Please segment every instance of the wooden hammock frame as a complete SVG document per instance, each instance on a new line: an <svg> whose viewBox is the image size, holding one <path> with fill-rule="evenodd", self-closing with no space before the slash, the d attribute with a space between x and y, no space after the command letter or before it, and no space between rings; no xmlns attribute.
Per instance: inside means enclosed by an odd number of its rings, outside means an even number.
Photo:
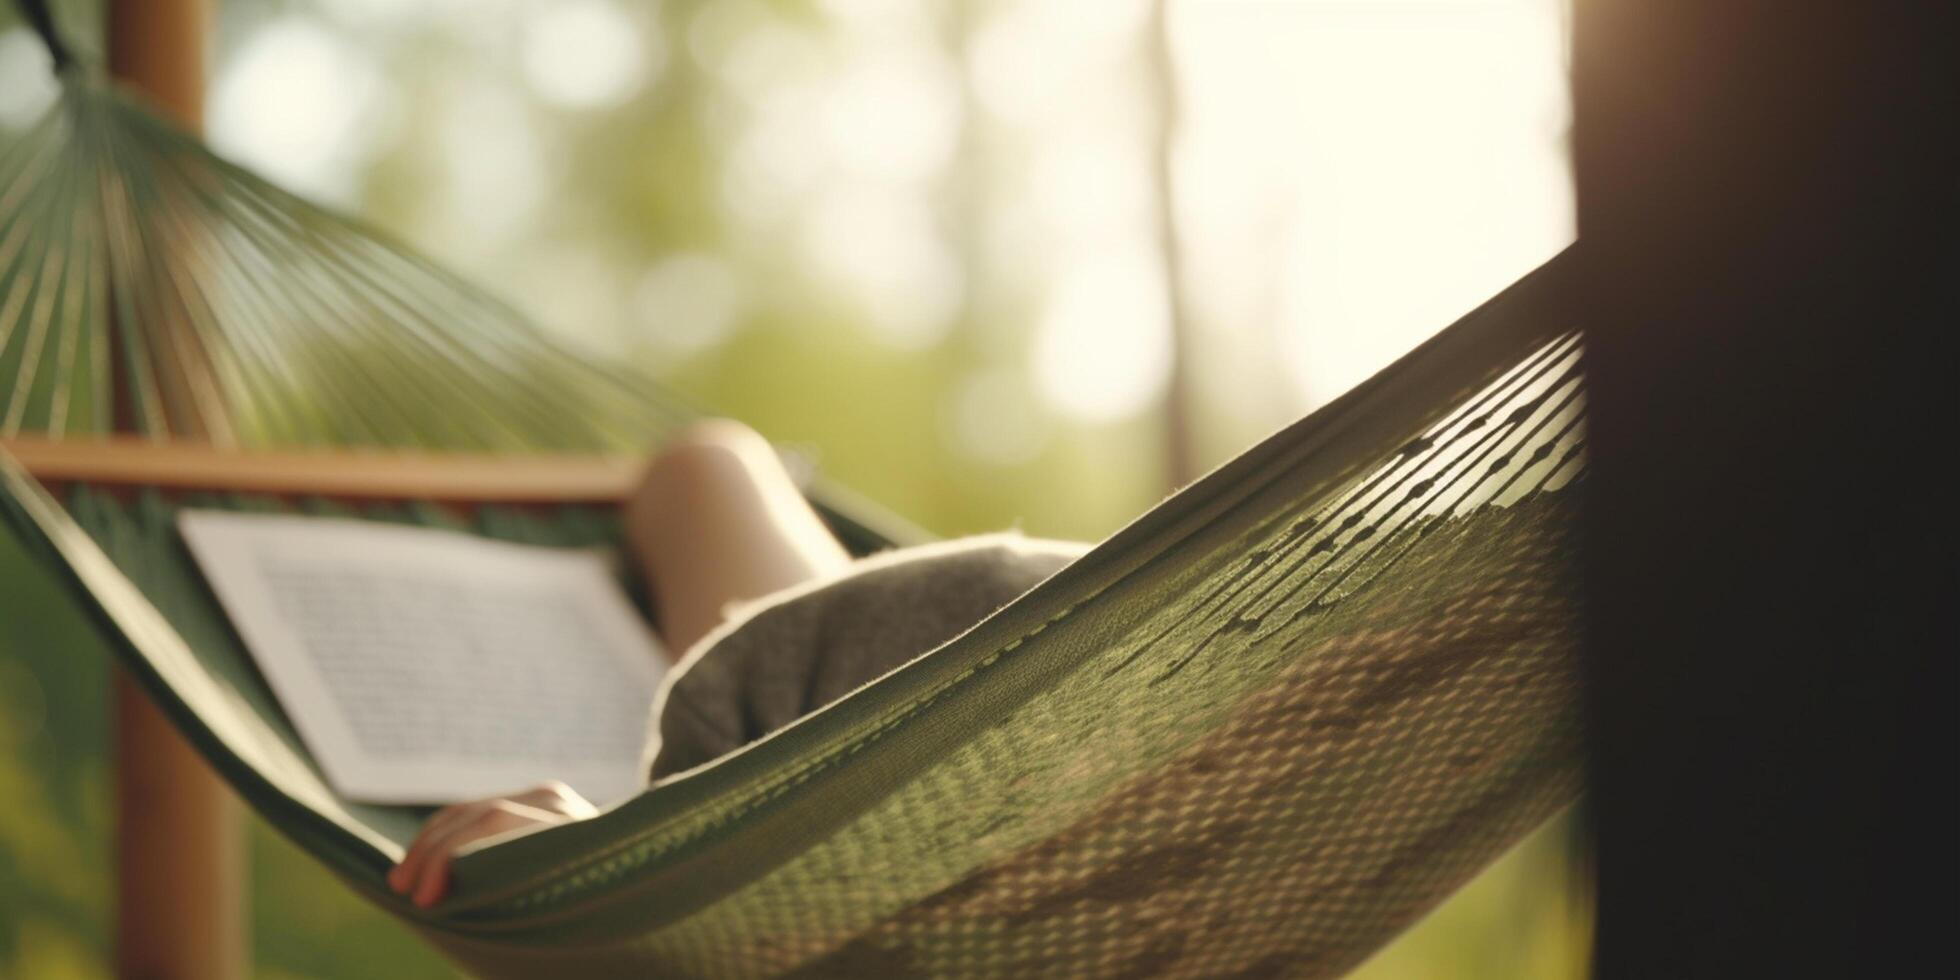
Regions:
<svg viewBox="0 0 1960 980"><path fill-rule="evenodd" d="M155 441L131 435L94 439L48 439L28 436L0 441L2 446L44 485L68 483L363 499L450 502L474 505L504 503L612 503L624 500L637 481L643 462L639 457L571 454L502 455L335 449L309 450L226 450L199 443Z"/></svg>

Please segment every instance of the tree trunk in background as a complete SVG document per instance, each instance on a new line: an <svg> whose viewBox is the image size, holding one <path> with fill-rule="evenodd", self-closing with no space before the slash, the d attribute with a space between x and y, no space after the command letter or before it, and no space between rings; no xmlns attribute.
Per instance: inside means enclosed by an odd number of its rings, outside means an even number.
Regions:
<svg viewBox="0 0 1960 980"><path fill-rule="evenodd" d="M1574 54L1575 156L1584 287L1572 320L1587 329L1591 473L1587 483L1588 724L1599 897L1595 974L1601 978L1912 976L1946 959L1954 849L1951 823L1955 541L1951 482L1935 475L1948 460L1954 405L1956 119L1952 5L1579 0Z"/></svg>
<svg viewBox="0 0 1960 980"><path fill-rule="evenodd" d="M1165 432L1164 466L1167 488L1174 491L1201 475L1195 440L1195 385L1192 373L1195 338L1177 229L1174 155L1181 110L1176 67L1169 32L1169 0L1152 0L1147 39L1149 73L1157 123L1154 135L1153 170L1159 250L1162 260L1171 348L1170 367L1163 407Z"/></svg>
<svg viewBox="0 0 1960 980"><path fill-rule="evenodd" d="M116 964L118 976L196 980L232 980L248 974L243 880L246 863L240 811L234 797L129 676L118 669L114 683L117 904ZM210 20L205 0L112 0L105 14L110 73L191 131L201 129L204 97L204 52ZM187 400L209 377L158 377L159 389L172 395L178 409L167 412L175 437L208 441L214 434L203 413L188 408ZM117 429L133 432L140 426L127 397L127 363L120 349L111 355L119 382L115 392ZM164 365L195 361L157 356L158 374L168 374ZM187 335L167 339L170 344L193 342Z"/></svg>

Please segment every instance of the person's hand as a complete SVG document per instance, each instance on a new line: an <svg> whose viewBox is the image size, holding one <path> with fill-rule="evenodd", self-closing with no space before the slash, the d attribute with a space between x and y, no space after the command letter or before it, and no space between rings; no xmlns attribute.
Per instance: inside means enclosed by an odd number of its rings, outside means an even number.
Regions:
<svg viewBox="0 0 1960 980"><path fill-rule="evenodd" d="M521 830L527 832L594 816L596 808L564 783L550 782L520 793L453 805L433 813L401 861L386 877L390 887L424 909L433 906L447 891L450 862L457 851L477 840Z"/></svg>

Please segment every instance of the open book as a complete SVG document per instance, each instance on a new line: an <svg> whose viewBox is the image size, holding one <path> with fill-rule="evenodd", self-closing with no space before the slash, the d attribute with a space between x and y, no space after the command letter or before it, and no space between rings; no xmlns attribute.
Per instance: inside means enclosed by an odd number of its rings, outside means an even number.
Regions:
<svg viewBox="0 0 1960 980"><path fill-rule="evenodd" d="M456 532L343 519L188 510L179 515L179 529L223 607L332 786L349 799L393 803L443 803L494 795L558 778L601 807L625 799L644 785L641 757L653 695L666 664L657 640L633 607L604 555L596 551L544 548L491 541Z"/></svg>

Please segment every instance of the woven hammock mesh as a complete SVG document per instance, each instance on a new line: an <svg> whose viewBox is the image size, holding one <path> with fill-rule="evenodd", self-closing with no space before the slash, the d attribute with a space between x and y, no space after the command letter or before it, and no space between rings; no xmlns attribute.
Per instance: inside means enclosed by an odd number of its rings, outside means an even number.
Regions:
<svg viewBox="0 0 1960 980"><path fill-rule="evenodd" d="M97 432L111 427L114 397L127 399L126 423L152 435L193 435L244 446L349 444L469 450L634 448L691 413L674 398L633 372L570 352L515 311L369 227L319 208L222 159L113 88L77 77L64 86L60 104L0 158L0 376L11 381L0 414L0 434Z"/></svg>
<svg viewBox="0 0 1960 980"><path fill-rule="evenodd" d="M406 906L380 880L417 821L411 811L351 804L327 787L169 532L174 499L74 490L65 512L8 468L5 516L91 601L118 649L240 794L366 897L398 914L470 970L491 976L1335 976L1367 956L1574 796L1577 788L1573 486L1585 477L1581 342L1548 299L1543 269L1368 383L1177 495L976 629L759 744L662 784L597 819L489 847L458 861L455 893L432 913ZM641 378L570 355L517 315L410 252L225 163L112 90L72 79L57 110L0 162L0 434L98 432L123 408L150 434L197 433L241 445L364 444L487 450L638 445L689 413ZM475 516L474 531L532 540L590 544L606 519L566 512ZM442 524L455 516L408 506L370 516ZM202 506L305 507L305 502L210 497Z"/></svg>

